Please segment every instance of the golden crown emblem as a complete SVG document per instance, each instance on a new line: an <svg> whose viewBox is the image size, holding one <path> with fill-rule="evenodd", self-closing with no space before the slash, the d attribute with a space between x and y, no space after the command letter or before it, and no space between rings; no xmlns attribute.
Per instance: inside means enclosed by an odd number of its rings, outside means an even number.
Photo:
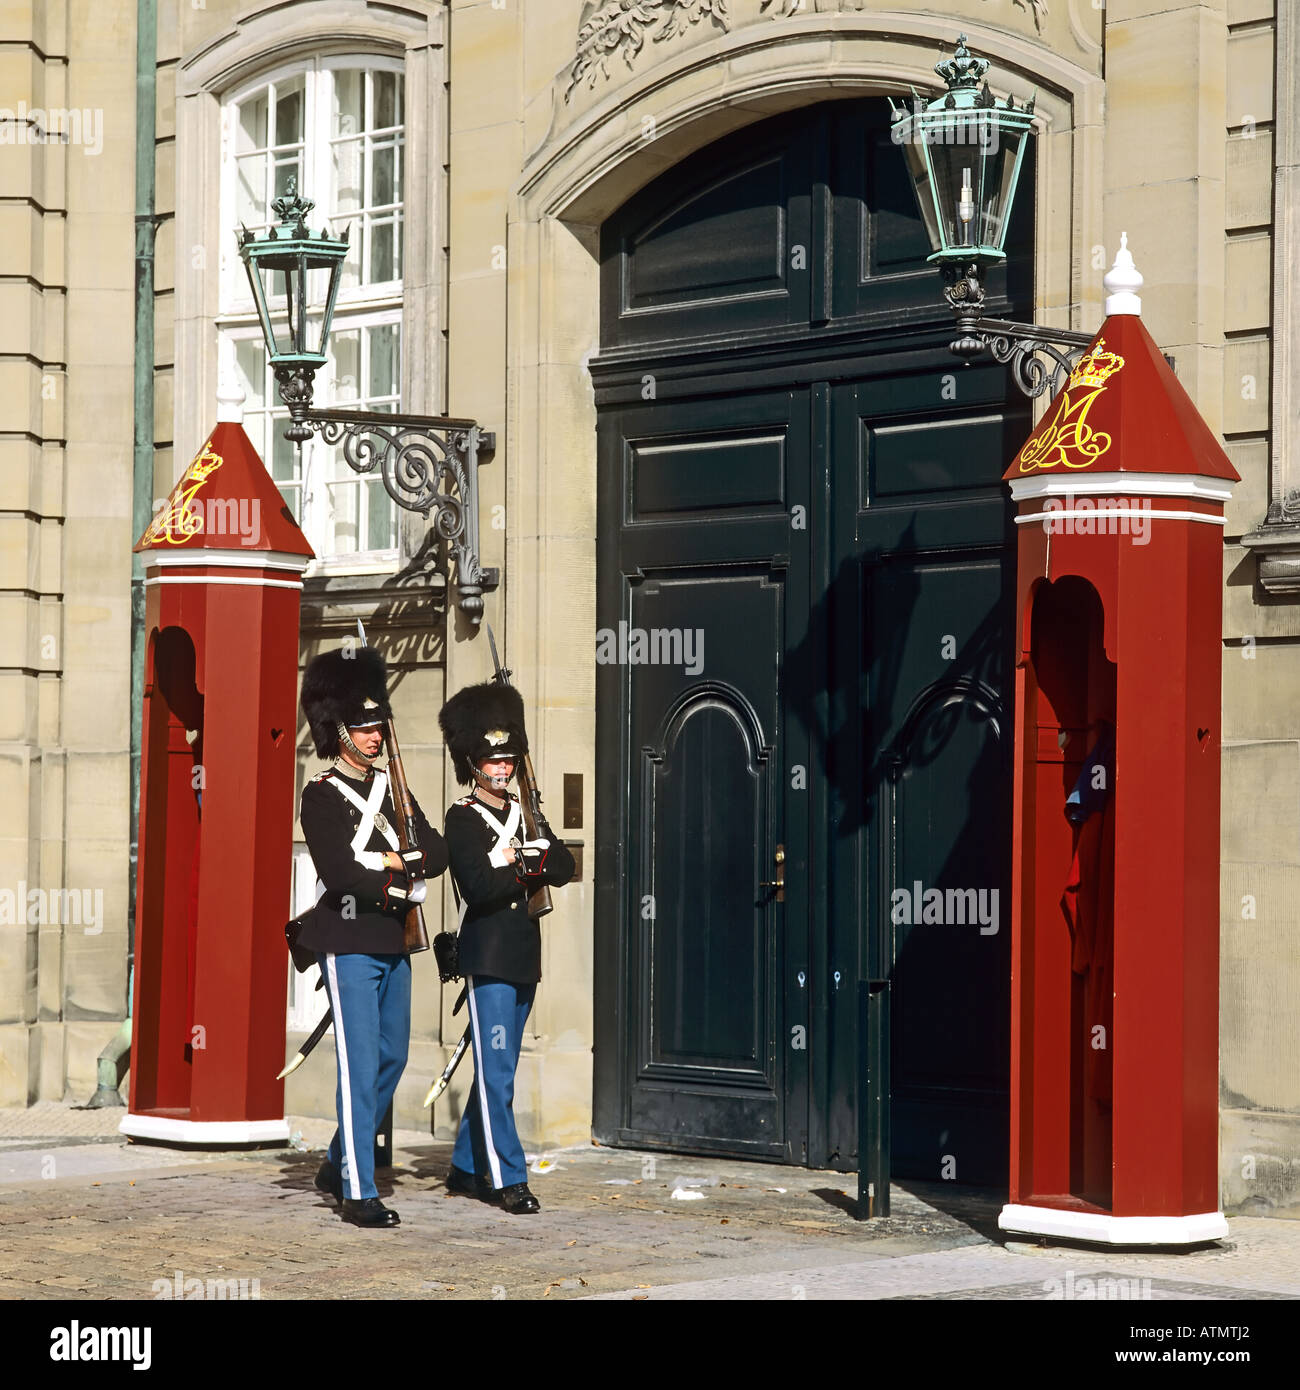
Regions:
<svg viewBox="0 0 1300 1390"><path fill-rule="evenodd" d="M1083 357L1070 374L1068 380L1068 388L1081 387L1091 388L1104 386L1108 378L1124 366L1125 359L1108 351L1103 351L1104 339L1099 339L1093 350Z"/></svg>
<svg viewBox="0 0 1300 1390"><path fill-rule="evenodd" d="M206 480L224 462L223 457L215 453L211 447L213 440L209 439L199 454L192 463L187 474L187 480L200 483Z"/></svg>

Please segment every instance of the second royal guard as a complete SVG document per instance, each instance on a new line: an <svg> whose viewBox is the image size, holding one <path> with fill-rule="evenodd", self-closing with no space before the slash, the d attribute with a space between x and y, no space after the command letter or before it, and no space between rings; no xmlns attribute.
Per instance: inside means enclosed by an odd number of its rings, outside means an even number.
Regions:
<svg viewBox="0 0 1300 1390"><path fill-rule="evenodd" d="M314 908L303 917L296 945L317 955L332 1009L338 1071L337 1092L338 1127L315 1184L339 1200L345 1220L368 1228L400 1225L398 1214L379 1200L374 1179L375 1140L404 1070L409 1045L411 970L404 927L410 907L424 896L422 880L442 874L448 863L446 845L411 798L416 845L401 851L393 798L386 773L374 767L384 746L384 729L391 718L383 657L372 648L360 647L323 652L306 668L301 699L318 755L335 763L304 786L300 811L302 829L323 891Z"/></svg>
<svg viewBox="0 0 1300 1390"><path fill-rule="evenodd" d="M463 689L446 702L439 718L457 778L472 791L449 808L444 825L451 869L462 912L459 940L459 968L466 981L475 1074L455 1144L448 1191L500 1203L510 1214L536 1213L540 1205L528 1187L525 1157L513 1115L515 1076L524 1030L541 976L541 932L529 911L529 899L541 885L562 886L574 876L575 862L568 849L555 838L545 820L538 817L535 839L525 837L520 799L509 791L510 780L528 753L522 699L511 685L489 681Z"/></svg>

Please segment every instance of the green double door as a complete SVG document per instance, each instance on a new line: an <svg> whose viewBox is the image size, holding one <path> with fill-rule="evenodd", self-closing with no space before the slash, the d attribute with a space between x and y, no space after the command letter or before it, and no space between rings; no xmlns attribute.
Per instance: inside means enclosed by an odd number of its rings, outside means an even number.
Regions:
<svg viewBox="0 0 1300 1390"><path fill-rule="evenodd" d="M591 367L599 411L595 1133L605 1143L746 1156L849 1169L857 1167L857 980L889 978L894 1172L979 1183L1005 1180L1008 1063L1011 531L1000 475L1029 426L1000 369L956 364L898 151L889 144L883 102L834 102L754 127L700 154L645 189L604 229L603 350ZM1017 292L1014 258L1010 283L993 284L1007 310Z"/></svg>

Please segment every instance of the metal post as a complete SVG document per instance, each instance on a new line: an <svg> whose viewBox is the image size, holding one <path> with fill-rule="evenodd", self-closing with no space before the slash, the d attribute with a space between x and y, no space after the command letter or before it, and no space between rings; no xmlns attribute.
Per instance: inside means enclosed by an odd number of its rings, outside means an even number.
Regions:
<svg viewBox="0 0 1300 1390"><path fill-rule="evenodd" d="M858 1035L859 1039L859 1145L858 1220L888 1215L890 1211L890 1090L889 1067L890 1017L889 1004L890 982L887 978L859 981Z"/></svg>

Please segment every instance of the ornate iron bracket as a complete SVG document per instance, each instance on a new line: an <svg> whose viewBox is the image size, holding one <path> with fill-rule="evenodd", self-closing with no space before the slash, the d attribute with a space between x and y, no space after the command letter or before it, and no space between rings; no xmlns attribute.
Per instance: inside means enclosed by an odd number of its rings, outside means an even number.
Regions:
<svg viewBox="0 0 1300 1390"><path fill-rule="evenodd" d="M342 446L344 461L359 475L379 471L386 491L399 507L432 518L433 531L450 545L456 568L457 605L476 626L483 616L483 593L499 587L500 569L482 567L479 555L479 504L477 474L480 454L495 451L495 433L481 430L474 420L342 410L302 410L293 413L294 438L309 438L318 431L325 444ZM281 381L281 391L292 412L294 403Z"/></svg>
<svg viewBox="0 0 1300 1390"><path fill-rule="evenodd" d="M1080 331L1046 328L1038 325L981 317L985 297L978 263L943 267L944 295L955 316L959 336L950 343L950 351L968 361L988 351L997 362L1010 364L1014 381L1022 394L1035 399L1049 390L1055 396L1094 336Z"/></svg>

